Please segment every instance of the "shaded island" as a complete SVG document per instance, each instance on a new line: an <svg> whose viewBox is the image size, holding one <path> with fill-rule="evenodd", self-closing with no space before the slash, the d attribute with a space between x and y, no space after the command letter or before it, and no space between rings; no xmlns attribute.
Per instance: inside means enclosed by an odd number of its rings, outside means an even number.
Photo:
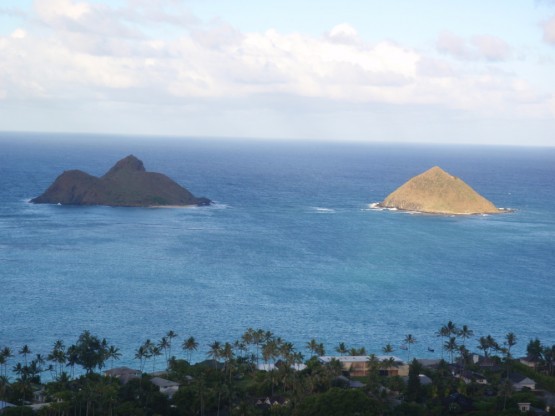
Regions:
<svg viewBox="0 0 555 416"><path fill-rule="evenodd" d="M479 194L462 180L448 173L439 167L435 166L423 173L412 178L385 198L383 202L376 204L377 207L388 208L432 214L457 215L488 214L507 212L498 208L491 202Z"/></svg>
<svg viewBox="0 0 555 416"><path fill-rule="evenodd" d="M82 205L97 205L130 207L203 206L212 204L210 200L203 197L198 198L164 174L146 171L142 161L131 154L115 164L103 177L96 177L79 170L71 170L63 172L43 194L31 200L30 203L45 204Z"/></svg>

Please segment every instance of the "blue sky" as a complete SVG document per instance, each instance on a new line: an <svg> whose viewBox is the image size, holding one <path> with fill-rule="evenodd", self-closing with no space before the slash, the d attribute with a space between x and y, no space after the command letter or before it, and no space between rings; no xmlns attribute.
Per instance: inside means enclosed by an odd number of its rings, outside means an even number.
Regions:
<svg viewBox="0 0 555 416"><path fill-rule="evenodd" d="M499 2L427 0L415 1L245 0L236 3L230 0L3 0L0 4L0 131L88 132L185 136L202 136L369 141L465 143L555 146L555 0L530 0Z"/></svg>

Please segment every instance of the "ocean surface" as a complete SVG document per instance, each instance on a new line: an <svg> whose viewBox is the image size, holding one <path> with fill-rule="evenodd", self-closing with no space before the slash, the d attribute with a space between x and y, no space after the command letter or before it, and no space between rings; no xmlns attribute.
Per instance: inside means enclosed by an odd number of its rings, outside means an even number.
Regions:
<svg viewBox="0 0 555 416"><path fill-rule="evenodd" d="M441 356L441 340L434 333L449 320L470 326L477 336L466 344L475 349L478 336L492 334L499 342L509 330L517 334L516 354L524 352L528 340L537 336L547 345L555 342L555 148L366 144L207 139L132 138L119 136L18 134L2 133L0 137L0 345L18 349L28 343L33 353L47 353L57 338L71 345L85 328L122 349L121 364L133 365L134 350L148 338L158 341L170 328L179 334L173 345L192 335L201 343L195 359L204 360L209 342L237 340L248 327L268 329L306 352L304 344L312 338L324 343L329 354L341 342L379 354L386 342L398 347L408 333L419 341L412 347L417 356L432 358ZM165 173L198 196L205 196L216 202L212 207L177 209L82 207L29 204L29 199L42 193L63 170L78 169L102 176L116 161L130 154L142 159L147 170ZM456 217L423 215L369 209L370 203L379 201L411 177L436 165L459 177L498 206L516 210L504 215Z"/></svg>

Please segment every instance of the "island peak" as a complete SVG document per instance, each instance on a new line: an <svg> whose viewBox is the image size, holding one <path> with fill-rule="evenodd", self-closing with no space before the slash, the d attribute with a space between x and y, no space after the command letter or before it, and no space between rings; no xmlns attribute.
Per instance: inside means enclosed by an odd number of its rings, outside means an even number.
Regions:
<svg viewBox="0 0 555 416"><path fill-rule="evenodd" d="M118 161L104 176L106 177L114 174L119 171L136 171L147 172L142 161L133 155L130 155Z"/></svg>
<svg viewBox="0 0 555 416"><path fill-rule="evenodd" d="M39 203L70 205L95 205L139 207L208 205L212 202L206 198L197 198L186 189L161 173L147 172L142 161L133 155L129 155L116 163L106 174L99 178L79 170L72 170L64 171L42 195L31 200L32 203Z"/></svg>
<svg viewBox="0 0 555 416"><path fill-rule="evenodd" d="M503 212L491 202L479 194L462 180L450 174L438 166L435 166L412 178L385 198L378 206L388 208L434 214L452 214L456 215L471 214L490 214Z"/></svg>

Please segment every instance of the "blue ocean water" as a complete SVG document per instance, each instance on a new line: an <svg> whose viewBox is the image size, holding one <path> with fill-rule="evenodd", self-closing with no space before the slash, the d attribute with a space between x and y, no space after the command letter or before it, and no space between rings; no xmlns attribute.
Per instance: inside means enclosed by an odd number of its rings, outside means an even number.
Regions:
<svg viewBox="0 0 555 416"><path fill-rule="evenodd" d="M477 336L491 334L499 340L509 331L517 333L517 351L523 351L529 338L538 337L547 344L555 344L555 148L532 148L282 142L211 139L138 138L84 135L1 134L0 141L0 345L17 349L27 343L34 352L47 353L57 338L72 344L84 328L108 340L123 350L122 363L132 364L133 352L146 338L159 339L171 328L183 338L193 335L202 344L195 358L203 359L209 342L237 340L248 327L268 329L304 350L304 343L314 337L324 343L330 353L339 342L378 353L387 342L398 347L408 332L419 340L412 350L422 357L440 356L440 339L433 334L449 320L470 326ZM210 207L183 209L157 209L31 205L27 201L43 192L62 171L77 168L98 176L106 172L116 161L131 153L143 160L147 170L163 172L199 196L209 197L217 203ZM445 217L370 210L368 204L380 200L411 177L435 165L459 176L498 206L516 209L515 213L493 216Z"/></svg>

